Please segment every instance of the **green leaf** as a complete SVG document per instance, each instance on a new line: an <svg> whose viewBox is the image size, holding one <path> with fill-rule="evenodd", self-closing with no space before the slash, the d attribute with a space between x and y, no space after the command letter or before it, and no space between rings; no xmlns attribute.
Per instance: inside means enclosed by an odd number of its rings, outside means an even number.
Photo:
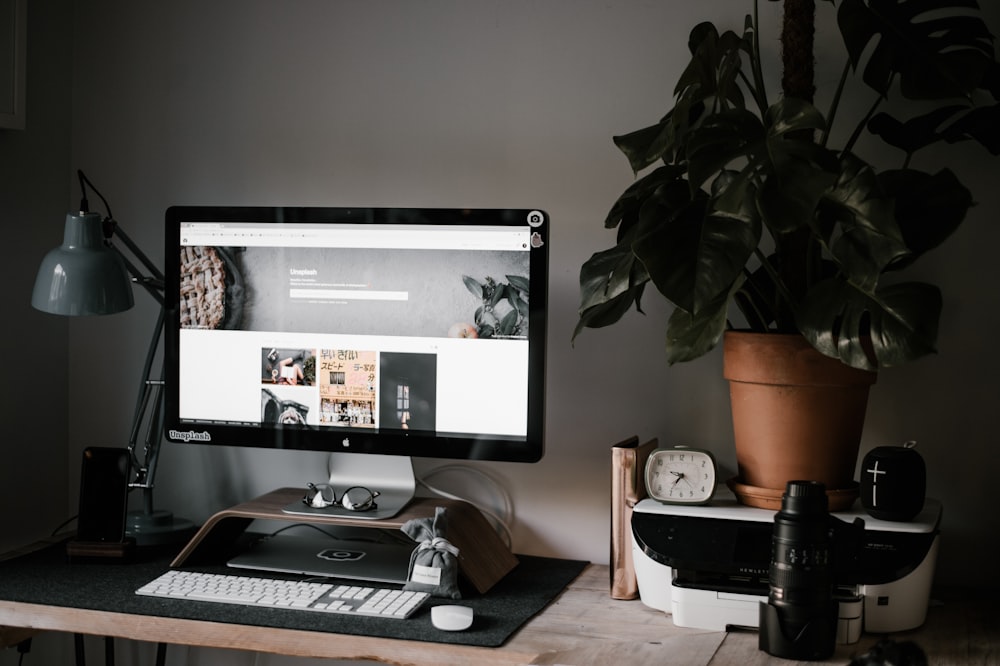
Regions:
<svg viewBox="0 0 1000 666"><path fill-rule="evenodd" d="M747 40L729 30L720 36L713 24L705 22L698 25L691 31L689 42L692 58L675 87L675 106L656 124L625 134L613 137L613 141L626 157L634 173L638 173L659 160L670 163L687 153L685 147L690 129L696 125L704 112L708 101L721 104L723 108L745 108L743 93L738 83L742 62L741 51L748 51Z"/></svg>
<svg viewBox="0 0 1000 666"><path fill-rule="evenodd" d="M723 108L741 108L745 106L743 94L737 83L742 61L741 52L749 49L744 38L729 30L720 35L713 24L705 22L694 26L689 37L689 48L693 57L679 79L674 90L680 108L687 107L709 100L722 104Z"/></svg>
<svg viewBox="0 0 1000 666"><path fill-rule="evenodd" d="M813 131L823 129L826 121L812 105L800 100L786 98L769 108L763 123L749 111L731 111L711 116L693 135L689 143L690 159L690 176L692 187L698 187L734 162L741 165L740 175L731 182L728 192L719 196L718 209L725 211L741 205L753 181L762 181L758 204L768 227L779 234L802 226L808 222L822 193L834 182L837 165L835 154L811 141Z"/></svg>
<svg viewBox="0 0 1000 666"><path fill-rule="evenodd" d="M681 308L675 308L667 322L666 343L666 354L668 363L672 365L676 363L689 361L701 357L715 347L721 339L726 327L729 294L728 293L702 309L699 313L693 314Z"/></svg>
<svg viewBox="0 0 1000 666"><path fill-rule="evenodd" d="M759 157L766 154L764 127L759 118L752 113L743 109L720 112L707 118L699 128L692 130L688 145L689 175L692 191L700 188L721 170L727 168L732 162L744 159L753 162L755 156Z"/></svg>
<svg viewBox="0 0 1000 666"><path fill-rule="evenodd" d="M484 288L482 284L476 280L468 276L463 275L462 278L465 285L470 292L475 296L480 299L484 298L485 294Z"/></svg>
<svg viewBox="0 0 1000 666"><path fill-rule="evenodd" d="M811 132L826 129L826 121L821 112L808 102L796 98L784 97L769 108L765 115L764 122L768 140L772 142L776 139L780 139L791 133L807 133L807 139L811 140Z"/></svg>
<svg viewBox="0 0 1000 666"><path fill-rule="evenodd" d="M857 70L863 68L864 82L881 95L885 95L898 75L901 94L908 99L943 99L969 96L975 89L983 87L993 63L992 37L985 23L978 17L970 15L967 10L976 4L967 0L880 0L842 0L838 13L838 23L853 66Z"/></svg>
<svg viewBox="0 0 1000 666"><path fill-rule="evenodd" d="M974 140L984 147L992 156L1000 155L1000 104L971 109L965 114L951 123L943 132L946 142L953 143L966 140Z"/></svg>
<svg viewBox="0 0 1000 666"><path fill-rule="evenodd" d="M580 287L581 299L580 312L615 299L621 294L648 280L648 275L642 266L636 259L631 246L632 234L621 243L610 249L595 253L580 267Z"/></svg>
<svg viewBox="0 0 1000 666"><path fill-rule="evenodd" d="M612 206L605 220L605 227L609 229L621 225L620 235L627 233L631 226L624 220L636 221L641 207L647 198L660 187L668 183L682 179L686 169L681 166L662 166L639 179L627 188Z"/></svg>
<svg viewBox="0 0 1000 666"><path fill-rule="evenodd" d="M644 282L612 298L582 310L572 336L574 341L579 334L585 328L601 328L617 322L635 304L636 309L641 313L640 302L645 286Z"/></svg>
<svg viewBox="0 0 1000 666"><path fill-rule="evenodd" d="M873 290L880 274L889 264L905 256L908 251L895 217L892 200L884 194L872 167L848 153L842 160L842 170L836 183L824 196L819 217L821 236L832 256L851 281L865 290Z"/></svg>
<svg viewBox="0 0 1000 666"><path fill-rule="evenodd" d="M507 299L513 309L523 317L527 316L529 311L527 302L515 294L510 294Z"/></svg>
<svg viewBox="0 0 1000 666"><path fill-rule="evenodd" d="M954 232L963 221L969 209L974 205L971 193L957 178L951 170L944 169L933 175L914 170L888 170L879 174L879 182L887 194L895 200L895 218L910 254L901 261L894 262L890 268L897 269L910 264L915 259L939 245Z"/></svg>
<svg viewBox="0 0 1000 666"><path fill-rule="evenodd" d="M613 140L615 144L627 158L635 175L672 151L672 144L673 134L668 115L664 120L654 125L622 135L614 136Z"/></svg>
<svg viewBox="0 0 1000 666"><path fill-rule="evenodd" d="M641 297L649 277L641 263L636 260L631 248L631 242L634 232L630 232L624 240L614 247L594 254L581 266L580 275L581 304L579 310L579 319L572 337L573 341L584 328L600 328L617 322L633 304L640 313Z"/></svg>
<svg viewBox="0 0 1000 666"><path fill-rule="evenodd" d="M951 118L966 111L969 107L957 105L948 105L905 121L901 121L886 113L879 113L872 118L868 125L868 130L879 137L888 144L904 151L908 156L923 148L945 139L945 135L937 130L944 127Z"/></svg>
<svg viewBox="0 0 1000 666"><path fill-rule="evenodd" d="M687 310L694 310L694 288L701 220L705 211L705 196L696 204L689 199L686 185L681 184L676 187L660 189L646 201L642 209L638 229L632 249L659 291L668 301Z"/></svg>
<svg viewBox="0 0 1000 666"><path fill-rule="evenodd" d="M527 297L529 293L529 280L525 277L517 275L506 275L506 278L511 286L512 286L523 295Z"/></svg>
<svg viewBox="0 0 1000 666"><path fill-rule="evenodd" d="M683 310L696 314L727 292L742 271L760 238L760 222L749 205L734 214L725 214L709 210L707 197L700 193L693 201L679 187L672 195L664 187L648 201L642 212L642 218L633 248L658 290L670 301Z"/></svg>
<svg viewBox="0 0 1000 666"><path fill-rule="evenodd" d="M764 222L772 234L788 234L810 224L814 219L817 208L835 183L837 175L823 167L822 162L829 154L817 154L824 150L818 146L803 145L804 150L799 154L794 154L792 145L782 147L786 151L780 158L780 163L774 166L775 172L764 184L758 193L757 204ZM803 142L787 141L787 144L807 144ZM807 154L814 150L815 154Z"/></svg>
<svg viewBox="0 0 1000 666"><path fill-rule="evenodd" d="M808 293L797 314L797 324L801 333L820 351L853 367L870 370L900 365L936 351L937 330L941 309L941 294L936 287L922 283L903 283L881 288L875 293L866 292L841 279L833 278L820 283ZM874 358L868 353L871 348Z"/></svg>
<svg viewBox="0 0 1000 666"><path fill-rule="evenodd" d="M517 325L519 318L517 310L513 310L509 312L500 320L499 327L501 334L507 336L513 335L516 331Z"/></svg>
<svg viewBox="0 0 1000 666"><path fill-rule="evenodd" d="M497 284L490 295L489 300L489 307L495 307L497 303L504 299L506 289L503 284Z"/></svg>
<svg viewBox="0 0 1000 666"><path fill-rule="evenodd" d="M808 224L823 193L834 183L838 165L834 153L813 142L813 133L826 125L823 117L811 104L792 98L784 98L766 111L764 127L765 137L758 161L759 176L763 182L757 194L757 205L764 222L772 234L787 234Z"/></svg>

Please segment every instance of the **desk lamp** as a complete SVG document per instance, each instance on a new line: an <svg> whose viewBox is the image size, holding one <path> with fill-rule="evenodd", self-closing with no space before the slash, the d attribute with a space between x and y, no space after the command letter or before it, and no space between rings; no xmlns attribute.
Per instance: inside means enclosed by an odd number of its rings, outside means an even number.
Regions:
<svg viewBox="0 0 1000 666"><path fill-rule="evenodd" d="M134 303L131 282L142 287L159 303L159 313L147 354L127 447L135 475L128 490L141 489L143 496L143 509L128 514L126 532L139 546L175 543L191 536L195 527L188 521L176 518L170 512L153 509L153 486L163 429L163 378L154 379L151 373L164 322L164 275L125 233L114 219L107 201L80 170L81 199L79 213L67 213L63 244L46 254L39 268L32 294L32 306L41 311L59 315L74 316L115 314L129 309ZM90 210L86 195L88 187L99 197L107 214L104 218ZM118 239L149 274L144 276L139 268L113 243L112 239ZM146 426L141 460L136 447L145 422Z"/></svg>

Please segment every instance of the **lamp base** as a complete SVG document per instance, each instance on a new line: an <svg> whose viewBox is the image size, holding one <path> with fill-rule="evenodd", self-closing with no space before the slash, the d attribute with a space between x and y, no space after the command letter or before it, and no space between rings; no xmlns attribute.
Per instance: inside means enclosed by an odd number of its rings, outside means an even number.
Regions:
<svg viewBox="0 0 1000 666"><path fill-rule="evenodd" d="M164 546L186 543L194 534L196 530L195 524L187 519L175 517L172 512L160 510L150 512L138 511L128 513L126 520L126 535L134 540L138 547Z"/></svg>

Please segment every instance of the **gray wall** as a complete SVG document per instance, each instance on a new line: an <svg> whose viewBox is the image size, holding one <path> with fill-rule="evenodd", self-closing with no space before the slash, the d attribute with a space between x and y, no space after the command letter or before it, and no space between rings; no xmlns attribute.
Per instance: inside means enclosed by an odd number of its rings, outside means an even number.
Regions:
<svg viewBox="0 0 1000 666"><path fill-rule="evenodd" d="M0 339L7 375L0 388L0 551L47 535L68 516L69 501L68 458L68 397L69 321L30 308L31 286L42 255L59 241L70 195L70 165L72 13L70 1L33 2L28 9L26 120L25 130L0 130L0 224L5 235L4 258L0 263L0 284L6 285Z"/></svg>
<svg viewBox="0 0 1000 666"><path fill-rule="evenodd" d="M61 238L62 220L70 200L72 9L70 0L44 0L28 6L26 120L25 130L0 130L0 224L5 235L4 258L0 263L0 284L6 285L0 343L8 373L0 389L0 552L46 537L70 515L75 499L70 497L69 470L79 463L68 448L69 390L67 367L69 356L69 323L66 319L37 312L30 307L31 287L41 256ZM36 641L32 657L39 663L69 663L71 642L69 637L54 637ZM0 651L0 664L16 664L17 653L14 649Z"/></svg>
<svg viewBox="0 0 1000 666"><path fill-rule="evenodd" d="M712 448L725 468L734 469L728 403L719 354L670 369L661 357L666 310L647 296L647 316L631 314L615 328L585 332L572 347L580 263L612 240L602 226L604 213L633 176L610 136L652 123L668 108L673 84L685 62L689 27L703 18L737 30L751 4L720 0L662 2L587 0L425 0L421 1L303 0L293 3L233 0L138 3L119 0L76 2L71 151L65 152L66 119L52 119L55 137L39 137L12 162L5 147L11 136L1 132L3 181L21 183L2 198L5 219L24 208L31 217L30 229L18 234L19 294L31 289L22 275L61 234L62 206L78 197L69 168L82 168L112 203L116 217L151 256L160 257L162 212L170 204L259 204L417 206L528 206L546 209L552 216L547 454L535 465L479 464L508 488L516 506L515 550L607 562L609 445L631 434ZM983 505L998 470L993 423L997 358L988 351L999 312L994 287L979 276L991 274L1000 196L995 185L996 163L969 149L954 163L980 203L951 243L923 261L917 276L941 284L946 300L939 355L883 374L873 392L863 449L916 438L929 466L929 494L944 500L944 536L937 577L938 583L1000 587L1000 573L992 566L1000 532L1000 515ZM60 462L54 483L72 511L78 478L74 461L86 444L124 444L139 372L155 313L151 301L139 292L136 309L116 317L55 323L21 306L2 334L8 349L25 349L46 366L45 381L15 395L43 396L55 426L42 434ZM160 504L196 521L225 506L281 485L300 485L325 473L325 457L310 453L225 451L169 446L163 455L157 492ZM774 56L778 3L762 3L763 44ZM69 81L57 70L29 77L29 91L41 81L57 95ZM842 62L819 55L818 86L830 88ZM48 480L49 468L34 461L28 468L36 485ZM26 446L6 428L5 457ZM16 424L21 411L4 399L4 424ZM45 162L34 146L61 142ZM994 32L1000 31L998 8L986 2ZM32 192L47 203L22 201ZM921 166L936 169L938 155Z"/></svg>

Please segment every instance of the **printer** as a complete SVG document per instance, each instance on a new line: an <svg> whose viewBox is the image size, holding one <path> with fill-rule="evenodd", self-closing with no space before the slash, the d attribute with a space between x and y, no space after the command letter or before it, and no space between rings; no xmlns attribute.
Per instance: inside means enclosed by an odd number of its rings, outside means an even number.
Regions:
<svg viewBox="0 0 1000 666"><path fill-rule="evenodd" d="M633 557L641 602L670 614L677 626L717 630L733 627L758 628L759 601L767 601L774 511L740 505L727 487L719 486L710 504L693 506L663 504L648 498L635 505L632 516ZM860 638L861 631L880 633L904 631L920 626L925 620L940 537L941 503L928 497L920 514L908 523L875 519L859 509L830 513L832 525L845 525L844 536L835 533L831 543L837 597L840 601L839 643L852 643Z"/></svg>

